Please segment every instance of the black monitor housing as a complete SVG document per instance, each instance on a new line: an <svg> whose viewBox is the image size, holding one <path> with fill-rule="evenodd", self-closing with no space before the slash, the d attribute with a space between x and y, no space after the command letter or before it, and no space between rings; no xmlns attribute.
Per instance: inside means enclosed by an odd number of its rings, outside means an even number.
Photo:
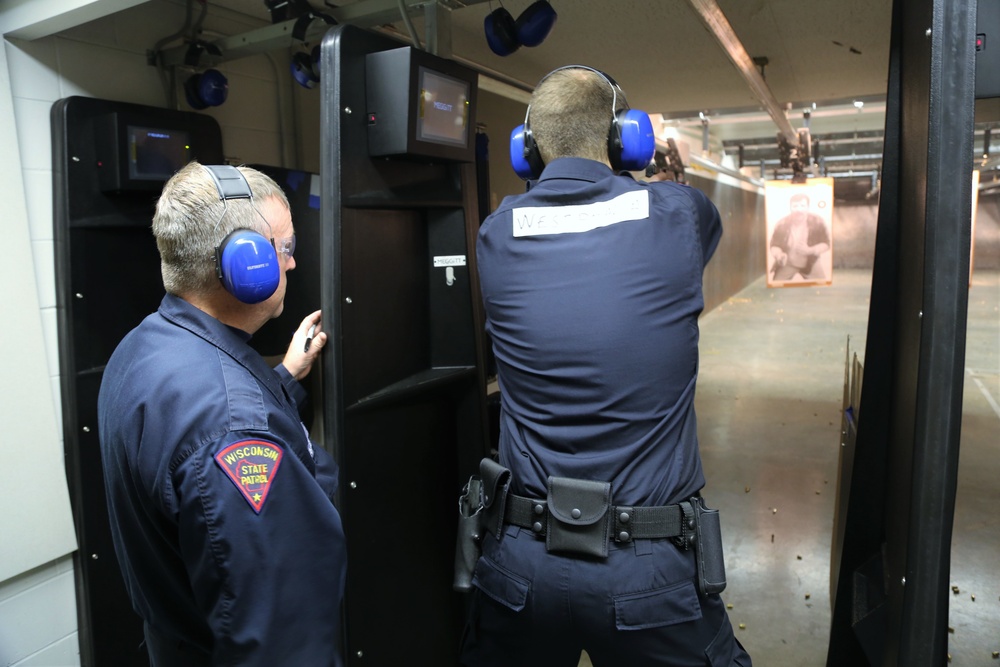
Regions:
<svg viewBox="0 0 1000 667"><path fill-rule="evenodd" d="M423 159L430 161L473 162L475 158L474 122L478 74L456 63L407 46L366 54L366 94L369 155L373 157L405 157Z"/></svg>
<svg viewBox="0 0 1000 667"><path fill-rule="evenodd" d="M101 138L97 165L100 190L104 192L159 192L170 177L192 160L195 154L193 142L196 138L192 128L182 124L156 123L139 115L115 111L97 120L96 129Z"/></svg>

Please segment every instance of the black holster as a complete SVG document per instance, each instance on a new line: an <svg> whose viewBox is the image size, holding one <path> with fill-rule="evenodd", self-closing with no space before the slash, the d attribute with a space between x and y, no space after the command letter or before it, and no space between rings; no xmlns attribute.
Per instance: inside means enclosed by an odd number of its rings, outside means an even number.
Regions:
<svg viewBox="0 0 1000 667"><path fill-rule="evenodd" d="M705 595L722 593L726 586L726 581L720 518L718 510L711 510L706 507L703 498L695 496L688 502L682 502L681 506L684 514L682 539L683 547L694 546L697 568L699 589Z"/></svg>
<svg viewBox="0 0 1000 667"><path fill-rule="evenodd" d="M507 490L510 479L510 471L488 458L481 460L479 476L473 475L466 484L459 499L459 512L453 589L459 592L468 592L472 587L472 579L476 563L481 555L482 538L486 531L493 533L499 540L502 530Z"/></svg>
<svg viewBox="0 0 1000 667"><path fill-rule="evenodd" d="M459 501L459 511L453 589L459 592L465 592L471 589L472 574L480 554L483 525L482 497L481 492L482 486L481 479L473 475L463 488Z"/></svg>

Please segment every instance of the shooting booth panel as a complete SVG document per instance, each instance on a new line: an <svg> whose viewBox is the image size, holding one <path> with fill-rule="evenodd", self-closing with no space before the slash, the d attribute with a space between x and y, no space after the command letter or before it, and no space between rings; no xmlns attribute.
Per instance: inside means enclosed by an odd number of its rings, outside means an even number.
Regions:
<svg viewBox="0 0 1000 667"><path fill-rule="evenodd" d="M332 28L322 42L322 193L323 321L331 337L323 361L323 416L327 442L341 466L339 501L348 541L348 583L345 605L347 665L395 665L416 659L437 665L456 665L466 600L452 590L458 492L488 450L483 353L484 339L474 246L478 222L475 161L476 75L466 68L350 25Z"/></svg>
<svg viewBox="0 0 1000 667"><path fill-rule="evenodd" d="M214 119L202 115L82 97L71 97L56 102L51 110L55 263L63 428L67 478L80 550L74 555L81 659L83 665L148 665L141 620L131 609L111 540L97 429L97 397L106 362L123 336L158 306L163 294L156 243L150 228L156 199L167 178L193 158L208 164L222 162L221 133Z"/></svg>
<svg viewBox="0 0 1000 667"><path fill-rule="evenodd" d="M148 666L141 621L131 608L111 539L97 429L97 398L105 364L124 335L158 307L163 295L159 257L151 226L156 201L167 178L192 159L208 165L223 163L222 135L215 120L205 115L75 96L56 102L52 111L55 260L63 423L67 476L80 548L75 557L81 665ZM263 355L283 355L296 325L319 306L319 177L313 174L261 165L252 165L275 179L288 196L298 239L296 270L289 273L283 315L257 331L250 344Z"/></svg>
<svg viewBox="0 0 1000 667"><path fill-rule="evenodd" d="M295 269L286 273L286 289L282 313L255 333L249 343L273 367L281 362L288 348L293 333L304 318L320 308L320 286L323 270L323 263L320 253L320 175L309 172L259 164L248 165L271 177L282 189L288 200L296 237ZM308 392L305 401L299 408L303 423L309 428L311 439L317 443L324 443L322 413L316 408L322 401L321 373L316 363L313 371L301 382Z"/></svg>
<svg viewBox="0 0 1000 667"><path fill-rule="evenodd" d="M893 5L882 183L861 396L844 397L852 412L845 424L841 479L833 546L831 588L835 592L827 666L865 665L921 667L947 662L950 558L957 481L968 297L975 81L976 3L965 0L916 0Z"/></svg>

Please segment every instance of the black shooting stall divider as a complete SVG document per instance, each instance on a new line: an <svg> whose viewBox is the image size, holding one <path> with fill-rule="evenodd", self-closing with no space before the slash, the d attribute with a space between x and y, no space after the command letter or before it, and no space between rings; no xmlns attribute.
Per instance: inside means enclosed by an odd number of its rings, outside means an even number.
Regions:
<svg viewBox="0 0 1000 667"><path fill-rule="evenodd" d="M389 155L413 145L413 128L393 139L387 107L367 108L382 92L391 97L396 86L408 86L412 96L421 89L395 68L382 73L392 81L370 78L372 65L396 60L390 51L408 47L383 36L350 26L336 26L323 39L321 56L322 287L323 321L330 338L323 360L323 413L326 442L342 467L339 501L348 541L348 582L345 606L345 649L347 665L457 664L466 600L452 589L459 491L488 450L482 317L474 249L478 220L474 147L467 144L468 161L454 159L447 148L438 156ZM412 50L408 56L431 64L448 86L475 79L455 64ZM475 84L469 85L465 141L474 143ZM404 108L418 98L401 99Z"/></svg>
<svg viewBox="0 0 1000 667"><path fill-rule="evenodd" d="M970 256L976 14L976 0L897 0L893 6L883 171L862 390L854 449L842 460L852 468L840 472L850 493L839 502L844 527L835 536L832 581L835 593L827 666L834 667L863 665L921 667L947 663L950 555L958 467Z"/></svg>
<svg viewBox="0 0 1000 667"><path fill-rule="evenodd" d="M63 428L67 478L79 546L74 556L81 665L148 666L141 621L131 609L111 540L97 429L97 397L105 365L121 338L159 305L163 293L158 252L150 228L155 203L170 166L163 159L196 159L209 164L222 162L222 135L215 120L205 115L82 97L71 97L56 102L51 110L55 263ZM156 132L168 144L167 135L187 139L187 153L182 142L174 142L169 152L144 151L131 128Z"/></svg>

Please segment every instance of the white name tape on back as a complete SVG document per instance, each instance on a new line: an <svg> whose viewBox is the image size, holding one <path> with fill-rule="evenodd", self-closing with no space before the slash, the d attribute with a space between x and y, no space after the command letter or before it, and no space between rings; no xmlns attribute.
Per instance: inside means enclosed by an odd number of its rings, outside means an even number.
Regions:
<svg viewBox="0 0 1000 667"><path fill-rule="evenodd" d="M519 237L556 234L580 233L622 222L649 218L649 194L645 189L620 195L608 201L582 205L516 208L512 210L513 220L513 237Z"/></svg>

